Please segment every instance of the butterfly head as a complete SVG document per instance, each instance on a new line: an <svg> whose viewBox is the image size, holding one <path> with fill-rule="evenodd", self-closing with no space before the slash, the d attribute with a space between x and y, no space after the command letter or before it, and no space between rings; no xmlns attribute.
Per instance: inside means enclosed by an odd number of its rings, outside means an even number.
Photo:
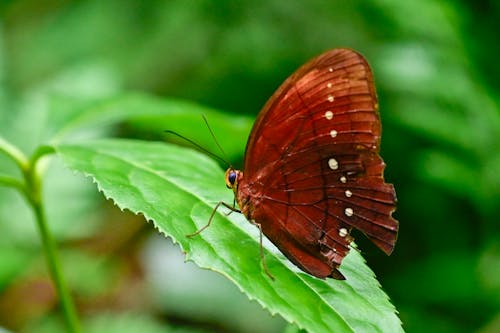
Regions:
<svg viewBox="0 0 500 333"><path fill-rule="evenodd" d="M226 170L225 176L226 186L236 192L238 185L239 180L242 178L243 174L240 170L236 170L231 167Z"/></svg>

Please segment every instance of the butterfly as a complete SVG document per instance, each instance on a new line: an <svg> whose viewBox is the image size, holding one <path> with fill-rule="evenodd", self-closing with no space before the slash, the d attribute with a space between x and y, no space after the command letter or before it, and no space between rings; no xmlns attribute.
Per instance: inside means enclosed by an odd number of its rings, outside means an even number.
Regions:
<svg viewBox="0 0 500 333"><path fill-rule="evenodd" d="M285 81L266 103L256 120L247 143L243 171L230 167L225 174L226 185L233 190L240 211L250 221L258 226L263 234L293 263L307 273L320 278L346 279L339 268L350 247L352 241L351 230L356 229L362 232L377 246L388 255L392 253L397 239L398 223L392 216L396 206L396 195L393 185L385 183L383 173L385 165L380 155L381 128L376 91L371 70L366 60L358 53L349 49L333 49L314 58L302 66Z"/></svg>

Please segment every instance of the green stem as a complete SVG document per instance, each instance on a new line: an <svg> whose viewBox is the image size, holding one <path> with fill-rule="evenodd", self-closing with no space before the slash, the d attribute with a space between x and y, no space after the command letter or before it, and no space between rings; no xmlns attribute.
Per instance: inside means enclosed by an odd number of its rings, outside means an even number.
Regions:
<svg viewBox="0 0 500 333"><path fill-rule="evenodd" d="M15 162L22 171L24 178L24 183L8 175L0 175L0 185L4 185L16 188L25 196L28 202L33 209L42 240L44 250L49 271L59 297L64 317L68 332L75 333L81 332L79 322L73 302L67 285L63 275L56 243L47 225L42 198L40 169L42 168L41 161L42 157L54 153L54 149L49 146L42 146L37 149L29 161L20 150L6 140L0 137L0 153L3 153Z"/></svg>
<svg viewBox="0 0 500 333"><path fill-rule="evenodd" d="M23 171L27 169L28 165L28 161L24 154L15 146L11 144L6 140L0 136L0 152L2 152L14 161L18 166Z"/></svg>
<svg viewBox="0 0 500 333"><path fill-rule="evenodd" d="M0 174L0 185L4 185L3 186L15 188L20 191L20 192L25 194L25 187L23 182L22 181L10 176L11 175L6 175Z"/></svg>
<svg viewBox="0 0 500 333"><path fill-rule="evenodd" d="M68 331L76 333L80 331L79 323L75 308L62 272L60 260L55 241L48 228L43 207L40 203L33 202L32 205L42 239L47 262L51 276L60 299L62 309L64 314L64 318Z"/></svg>
<svg viewBox="0 0 500 333"><path fill-rule="evenodd" d="M28 201L33 209L42 240L44 250L49 271L59 297L64 317L68 332L75 333L81 332L78 318L76 312L66 281L62 272L60 258L56 243L48 227L43 205L42 201L40 177L37 172L38 158L33 158L29 167L24 173L27 188L26 193Z"/></svg>

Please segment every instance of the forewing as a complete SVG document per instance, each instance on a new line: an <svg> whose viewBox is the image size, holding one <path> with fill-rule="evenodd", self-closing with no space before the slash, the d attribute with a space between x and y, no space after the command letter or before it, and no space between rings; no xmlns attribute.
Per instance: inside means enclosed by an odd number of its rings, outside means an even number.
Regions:
<svg viewBox="0 0 500 333"><path fill-rule="evenodd" d="M347 252L352 227L360 230L385 252L390 254L394 248L399 223L390 216L395 209L396 198L393 186L384 182L383 176L384 164L379 155L381 128L376 94L370 69L363 57L354 51L346 49L336 49L323 54L298 69L278 90L267 103L258 117L247 146L245 161L245 182L262 201L253 208L256 221L271 225L264 229L269 238L281 248L279 243L288 237L311 253L337 267ZM296 232L297 227L304 232Z"/></svg>

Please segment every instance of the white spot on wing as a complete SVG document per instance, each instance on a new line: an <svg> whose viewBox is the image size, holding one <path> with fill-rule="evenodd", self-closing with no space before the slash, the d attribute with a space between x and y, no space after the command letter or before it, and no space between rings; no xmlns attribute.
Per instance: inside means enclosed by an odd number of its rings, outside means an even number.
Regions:
<svg viewBox="0 0 500 333"><path fill-rule="evenodd" d="M342 228L340 229L339 230L339 236L341 237L345 237L348 233L346 228Z"/></svg>
<svg viewBox="0 0 500 333"><path fill-rule="evenodd" d="M334 96L332 95L328 95L328 98L327 98L329 102L333 102L334 100Z"/></svg>
<svg viewBox="0 0 500 333"><path fill-rule="evenodd" d="M346 208L345 211L346 216L351 217L353 214L353 209L351 208Z"/></svg>
<svg viewBox="0 0 500 333"><path fill-rule="evenodd" d="M333 68L331 66L329 69L329 72L333 72Z"/></svg>
<svg viewBox="0 0 500 333"><path fill-rule="evenodd" d="M337 160L333 159L335 158L331 158L328 160L328 164L331 169L334 170L338 169L338 164Z"/></svg>
<svg viewBox="0 0 500 333"><path fill-rule="evenodd" d="M340 259L341 261L341 258L338 258L338 255L336 249L331 249L326 252L327 253L323 252L321 253L329 260L333 262L335 262L339 260Z"/></svg>
<svg viewBox="0 0 500 333"><path fill-rule="evenodd" d="M347 197L351 197L352 196L352 192L350 190L346 190L345 192L345 196Z"/></svg>
<svg viewBox="0 0 500 333"><path fill-rule="evenodd" d="M325 114L326 119L331 120L333 117L333 112L331 111L326 111Z"/></svg>
<svg viewBox="0 0 500 333"><path fill-rule="evenodd" d="M340 180L342 183L346 183L347 181L346 177L345 176L341 176L340 179Z"/></svg>
<svg viewBox="0 0 500 333"><path fill-rule="evenodd" d="M334 138L337 136L337 131L335 130L331 130L330 133L331 137Z"/></svg>
<svg viewBox="0 0 500 333"><path fill-rule="evenodd" d="M331 88L332 87L332 83L327 83L327 88Z"/></svg>

